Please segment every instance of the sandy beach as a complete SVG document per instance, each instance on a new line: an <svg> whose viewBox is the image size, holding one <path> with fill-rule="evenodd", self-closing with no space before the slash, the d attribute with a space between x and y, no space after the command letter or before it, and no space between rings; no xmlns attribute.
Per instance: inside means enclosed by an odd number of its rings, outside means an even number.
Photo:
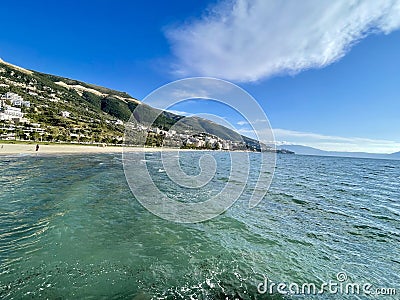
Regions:
<svg viewBox="0 0 400 300"><path fill-rule="evenodd" d="M0 155L27 154L74 154L97 153L122 153L124 149L124 151L176 151L180 149L164 148L152 148L130 147L107 146L107 147L83 145L70 145L66 144L58 145L43 145L39 144L39 149L40 150L36 151L36 144L19 144L0 143Z"/></svg>

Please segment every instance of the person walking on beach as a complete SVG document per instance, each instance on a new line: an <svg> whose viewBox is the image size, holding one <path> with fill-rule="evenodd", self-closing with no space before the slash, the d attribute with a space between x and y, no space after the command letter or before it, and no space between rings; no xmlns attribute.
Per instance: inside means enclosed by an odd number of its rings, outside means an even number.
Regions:
<svg viewBox="0 0 400 300"><path fill-rule="evenodd" d="M36 147L36 153L39 149L39 144L37 144Z"/></svg>

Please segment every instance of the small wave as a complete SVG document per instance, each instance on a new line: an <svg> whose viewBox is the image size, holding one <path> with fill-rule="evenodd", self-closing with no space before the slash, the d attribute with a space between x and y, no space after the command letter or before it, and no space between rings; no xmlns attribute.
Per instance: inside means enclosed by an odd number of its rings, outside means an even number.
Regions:
<svg viewBox="0 0 400 300"><path fill-rule="evenodd" d="M309 242L298 239L286 238L285 241L286 241L293 244L299 244L305 246L313 246L314 244Z"/></svg>
<svg viewBox="0 0 400 300"><path fill-rule="evenodd" d="M292 203L293 202L300 205L307 205L308 203L307 201L299 199L293 197L292 199Z"/></svg>
<svg viewBox="0 0 400 300"><path fill-rule="evenodd" d="M341 182L341 185L351 187L356 187L357 185L353 183L345 182Z"/></svg>
<svg viewBox="0 0 400 300"><path fill-rule="evenodd" d="M394 169L397 167L389 165L384 165L383 167L385 168Z"/></svg>
<svg viewBox="0 0 400 300"><path fill-rule="evenodd" d="M220 180L218 181L228 182L229 180L229 178L227 177L220 177L216 179Z"/></svg>
<svg viewBox="0 0 400 300"><path fill-rule="evenodd" d="M377 219L384 220L392 221L396 221L397 220L390 217L382 215L373 215L371 216Z"/></svg>

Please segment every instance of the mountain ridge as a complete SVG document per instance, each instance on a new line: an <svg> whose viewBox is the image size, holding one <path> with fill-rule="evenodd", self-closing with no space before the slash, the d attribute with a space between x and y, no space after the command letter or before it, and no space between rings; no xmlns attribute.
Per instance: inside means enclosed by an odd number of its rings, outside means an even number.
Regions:
<svg viewBox="0 0 400 300"><path fill-rule="evenodd" d="M152 115L159 115L155 122L155 127L164 130L168 130L173 126L175 131L190 134L206 133L217 137L222 140L233 141L243 140L247 148L256 149L261 149L263 144L251 138L241 135L233 130L208 120L197 117L188 117L177 115L167 111L161 111L145 104L127 93L88 83L82 81L25 69L0 59L0 95L9 92L14 93L31 103L33 107L27 108L21 107L21 111L32 123L40 125L43 130L39 131L41 137L51 141L64 140L68 141L105 142L121 143L124 132L124 128L121 123L128 121L138 104L145 107L144 111ZM18 137L32 139L32 136L25 127L20 126L22 131L28 134Z"/></svg>
<svg viewBox="0 0 400 300"><path fill-rule="evenodd" d="M335 151L327 151L312 147L301 145L282 145L276 148L282 149L286 149L292 151L293 151L297 154L302 155L313 155L322 156L345 157L366 158L383 159L400 159L400 152L397 152L389 154L370 153L364 152L357 152Z"/></svg>

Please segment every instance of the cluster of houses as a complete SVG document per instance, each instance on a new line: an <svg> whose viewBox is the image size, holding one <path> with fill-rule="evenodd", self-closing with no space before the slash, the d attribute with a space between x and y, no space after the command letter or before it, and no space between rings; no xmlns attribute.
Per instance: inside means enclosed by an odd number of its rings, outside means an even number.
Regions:
<svg viewBox="0 0 400 300"><path fill-rule="evenodd" d="M185 137L184 144L186 146L191 146L195 148L207 148L221 150L234 150L245 149L246 147L245 142L236 142L229 140L225 140L213 135L206 133L196 134L191 136Z"/></svg>
<svg viewBox="0 0 400 300"><path fill-rule="evenodd" d="M20 139L30 138L33 134L38 134L40 137L46 134L46 130L37 123L31 123L25 116L23 109L30 108L31 106L31 102L26 100L16 93L8 92L7 93L0 95L0 121L5 121L0 126L0 139L15 139L19 136ZM70 138L77 141L82 140L87 137L87 136L80 132L81 128L72 128L70 134ZM71 118L71 112L67 111L61 111L60 114L63 118ZM106 120L107 124L111 122L116 125L124 125L122 121L117 119L112 121ZM122 137L117 137L116 140L122 143Z"/></svg>
<svg viewBox="0 0 400 300"><path fill-rule="evenodd" d="M236 142L222 139L216 136L206 133L200 133L194 134L187 131L183 133L178 133L174 130L165 131L159 128L147 127L138 123L135 129L139 132L146 132L147 134L157 136L162 138L166 146L175 147L185 147L203 149L234 150L239 150L246 149L246 144L243 142ZM40 124L31 123L24 116L22 109L31 107L30 101L26 101L18 94L12 92L8 92L0 96L0 121L8 121L6 126L3 124L0 129L2 130L1 138L6 139L11 139L15 138L15 132L18 130L29 136L37 132L40 136L45 134L45 129L41 128ZM80 132L80 128L73 128L70 134L71 138L78 140L85 138L84 134ZM111 122L117 125L124 125L124 121L118 120L106 120L107 124ZM61 111L60 115L65 118L70 118L72 114L68 111ZM118 137L117 140L122 143L122 137ZM20 125L20 123L27 123L29 126Z"/></svg>
<svg viewBox="0 0 400 300"><path fill-rule="evenodd" d="M19 95L12 92L8 92L0 96L0 121L8 121L0 126L1 133L0 138L5 139L15 139L16 130L22 133L26 136L30 136L34 133L41 135L46 131L37 123L30 123L28 119L24 117L24 113L22 112L22 108L27 108L31 107L30 101L26 101ZM29 127L22 125L18 125L22 123L29 123Z"/></svg>
<svg viewBox="0 0 400 300"><path fill-rule="evenodd" d="M225 140L211 134L203 132L199 133L193 133L189 131L186 131L182 133L179 133L175 130L171 130L167 131L159 128L147 127L140 124L135 124L132 128L135 132L143 134L147 136L155 136L162 137L163 142L163 146L181 148L181 147L201 149L230 150L247 150L246 143L241 141L237 141ZM130 142L135 143L134 136Z"/></svg>
<svg viewBox="0 0 400 300"><path fill-rule="evenodd" d="M0 120L5 121L12 121L18 123L24 123L28 120L24 118L24 114L21 110L22 106L23 107L29 108L31 105L30 101L25 101L22 97L15 93L8 92L0 96Z"/></svg>

